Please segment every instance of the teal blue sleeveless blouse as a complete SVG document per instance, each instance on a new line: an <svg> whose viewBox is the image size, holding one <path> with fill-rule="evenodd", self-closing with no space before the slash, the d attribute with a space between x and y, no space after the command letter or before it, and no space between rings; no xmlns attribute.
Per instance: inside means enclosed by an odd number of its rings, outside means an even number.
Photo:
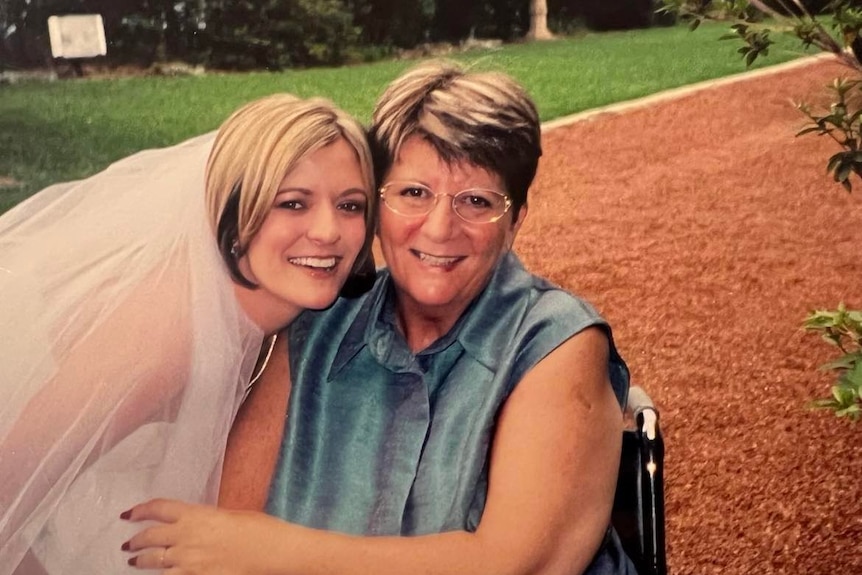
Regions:
<svg viewBox="0 0 862 575"><path fill-rule="evenodd" d="M487 491L489 449L498 412L523 375L564 341L591 325L604 326L612 345L608 368L611 384L622 406L629 386L628 370L614 348L609 328L590 305L526 271L513 253L503 257L488 285L449 332L426 349L414 354L396 327L394 293L389 271L381 270L372 291L357 299L339 299L329 310L303 313L290 327L289 340L292 387L284 436L266 511L285 520L315 528L365 535L415 535L457 530L475 531L481 519ZM603 569L601 573L621 573L625 570Z"/></svg>

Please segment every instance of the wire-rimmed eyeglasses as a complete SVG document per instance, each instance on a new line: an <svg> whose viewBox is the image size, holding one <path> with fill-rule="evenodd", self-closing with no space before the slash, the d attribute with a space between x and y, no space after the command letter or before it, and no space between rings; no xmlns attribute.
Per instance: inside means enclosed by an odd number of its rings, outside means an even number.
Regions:
<svg viewBox="0 0 862 575"><path fill-rule="evenodd" d="M492 190L478 188L466 189L453 194L436 193L424 185L407 181L390 181L379 189L379 194L386 207L395 213L407 217L418 217L427 215L434 209L440 196L451 196L451 205L454 212L463 220L470 223L490 223L498 220L508 211L512 203L511 199L505 194Z"/></svg>

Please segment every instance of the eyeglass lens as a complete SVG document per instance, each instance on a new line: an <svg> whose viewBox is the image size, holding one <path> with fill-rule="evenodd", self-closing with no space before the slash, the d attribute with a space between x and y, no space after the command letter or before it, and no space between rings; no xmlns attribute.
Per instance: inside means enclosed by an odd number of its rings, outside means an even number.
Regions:
<svg viewBox="0 0 862 575"><path fill-rule="evenodd" d="M409 216L418 216L430 213L438 201L438 196L448 196L452 198L452 206L457 215L467 221L474 222L491 222L502 216L508 209L510 203L506 195L491 190L479 189L471 189L460 191L453 196L449 194L436 194L425 186L407 182L391 182L382 188L383 199L387 206L398 214Z"/></svg>

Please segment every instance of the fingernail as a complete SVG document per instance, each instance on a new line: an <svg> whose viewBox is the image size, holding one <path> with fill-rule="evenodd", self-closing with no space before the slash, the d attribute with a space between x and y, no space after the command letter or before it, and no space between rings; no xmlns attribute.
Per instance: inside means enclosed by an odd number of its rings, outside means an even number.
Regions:
<svg viewBox="0 0 862 575"><path fill-rule="evenodd" d="M121 545L121 550L124 551L129 551L130 549L130 543L128 540Z"/></svg>
<svg viewBox="0 0 862 575"><path fill-rule="evenodd" d="M128 559L128 565L132 566L136 566L137 560L137 556L135 556Z"/></svg>
<svg viewBox="0 0 862 575"><path fill-rule="evenodd" d="M120 519L127 520L131 518L131 510L129 510L122 512L120 515Z"/></svg>

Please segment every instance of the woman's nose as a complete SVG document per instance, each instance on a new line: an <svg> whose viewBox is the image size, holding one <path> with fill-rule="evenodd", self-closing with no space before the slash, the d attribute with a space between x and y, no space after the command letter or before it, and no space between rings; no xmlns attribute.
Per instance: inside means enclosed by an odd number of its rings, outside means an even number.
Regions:
<svg viewBox="0 0 862 575"><path fill-rule="evenodd" d="M340 238L340 231L336 208L329 206L318 206L312 211L307 234L310 239L318 243L325 244L332 244Z"/></svg>
<svg viewBox="0 0 862 575"><path fill-rule="evenodd" d="M454 212L452 202L452 196L445 194L440 194L437 198L435 205L425 218L422 225L423 233L431 239L438 242L442 242L451 238L460 222L459 216Z"/></svg>

